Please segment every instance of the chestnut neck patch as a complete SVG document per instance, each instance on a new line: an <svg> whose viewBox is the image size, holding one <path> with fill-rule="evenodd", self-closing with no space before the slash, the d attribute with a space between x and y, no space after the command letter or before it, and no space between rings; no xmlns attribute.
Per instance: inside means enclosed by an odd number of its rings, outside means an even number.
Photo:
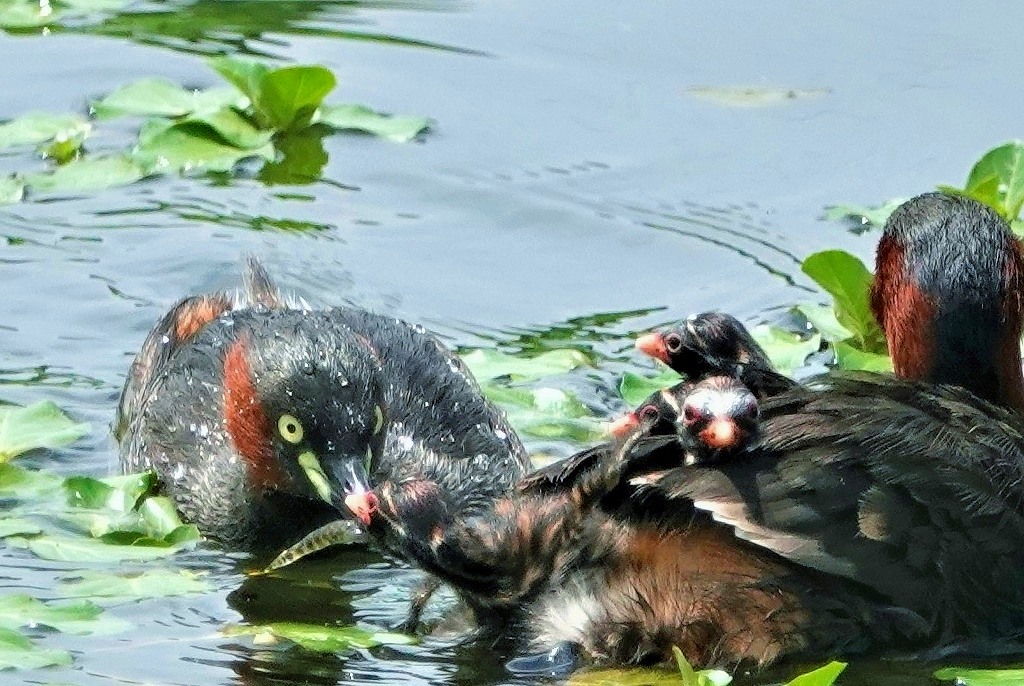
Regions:
<svg viewBox="0 0 1024 686"><path fill-rule="evenodd" d="M260 402L252 379L251 370L246 354L249 341L247 337L242 337L231 345L224 359L223 408L225 424L232 445L245 461L251 483L259 487L275 486L282 483L284 476L275 458L271 442L270 424Z"/></svg>

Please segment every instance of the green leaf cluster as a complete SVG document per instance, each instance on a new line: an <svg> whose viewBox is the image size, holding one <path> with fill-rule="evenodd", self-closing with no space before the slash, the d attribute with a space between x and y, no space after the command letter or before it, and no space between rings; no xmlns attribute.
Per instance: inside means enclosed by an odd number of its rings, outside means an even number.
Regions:
<svg viewBox="0 0 1024 686"><path fill-rule="evenodd" d="M998 146L984 153L971 168L963 187L939 184L938 189L946 193L970 197L990 206L1009 222L1013 230L1019 235L1024 235L1024 221L1020 217L1024 204L1024 141L1014 140ZM831 208L825 213L828 219L854 218L860 221L862 225L882 227L890 215L905 200L892 199L877 207L870 207L851 204L841 204Z"/></svg>
<svg viewBox="0 0 1024 686"><path fill-rule="evenodd" d="M300 65L272 68L258 61L218 56L209 61L210 66L228 82L228 86L192 91L164 79L147 78L124 86L91 104L92 121L76 115L31 113L0 125L0 149L31 145L57 165L48 171L0 177L0 204L21 202L27 191L39 193L84 193L130 184L153 175L193 172L231 172L242 159L263 159L265 169L256 175L266 183L308 183L317 180L327 159L319 139L333 131L356 130L398 142L408 142L430 127L428 118L384 115L362 105L326 105L323 99L336 87L335 75L323 65ZM85 145L97 122L125 116L144 118L135 144L127 151L87 153ZM323 132L311 138L306 132L316 129Z"/></svg>
<svg viewBox="0 0 1024 686"><path fill-rule="evenodd" d="M290 641L310 651L328 653L349 652L358 648L368 648L384 645L408 645L416 643L415 637L397 633L374 631L352 626L346 627L327 626L288 622L279 622L256 625L236 625L225 627L222 632L227 636L253 636L253 642L259 645L268 645L277 643L282 640Z"/></svg>
<svg viewBox="0 0 1024 686"><path fill-rule="evenodd" d="M938 670L933 674L934 678L943 681L954 681L957 686L1016 686L1024 682L1024 669L982 669L951 667Z"/></svg>
<svg viewBox="0 0 1024 686"><path fill-rule="evenodd" d="M570 391L541 382L589 365L591 360L581 351L565 348L547 351L535 356L514 355L491 349L477 349L461 354L462 360L480 383L483 394L504 409L509 420L519 433L537 438L582 443L602 436L600 422L591 410Z"/></svg>
<svg viewBox="0 0 1024 686"><path fill-rule="evenodd" d="M809 255L802 263L802 270L833 298L832 308L814 304L800 305L797 309L833 348L838 366L843 368L876 371L892 371L892 366L887 351L885 336L875 318L870 306L870 289L873 278L872 274L858 258L842 250L828 250Z"/></svg>
<svg viewBox="0 0 1024 686"><path fill-rule="evenodd" d="M52 402L42 401L27 407L11 406L0 406L0 464L27 451L42 448L57 448L67 445L88 433L89 429L88 424L73 422Z"/></svg>

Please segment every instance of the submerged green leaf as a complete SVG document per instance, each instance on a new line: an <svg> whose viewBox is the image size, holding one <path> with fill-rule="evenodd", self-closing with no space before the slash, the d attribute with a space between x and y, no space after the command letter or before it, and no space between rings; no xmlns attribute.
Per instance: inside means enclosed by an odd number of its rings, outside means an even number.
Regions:
<svg viewBox="0 0 1024 686"><path fill-rule="evenodd" d="M786 686L831 686L842 672L846 669L847 663L834 661L824 666L806 673L802 674L787 682Z"/></svg>
<svg viewBox="0 0 1024 686"><path fill-rule="evenodd" d="M871 310L869 302L869 291L873 276L858 258L842 250L827 250L810 255L802 262L802 270L825 290L833 296L836 318L841 325L852 332L860 348L870 352L881 352L885 350L884 336Z"/></svg>
<svg viewBox="0 0 1024 686"><path fill-rule="evenodd" d="M619 393L630 407L636 407L653 393L680 383L684 379L677 373L667 368L662 370L654 377L645 377L629 372L625 372L619 384Z"/></svg>
<svg viewBox="0 0 1024 686"><path fill-rule="evenodd" d="M222 632L228 636L253 636L254 643L263 644L274 643L281 639L286 639L312 651L329 653L346 652L356 648L367 648L383 645L409 645L417 642L415 637L396 633L371 631L353 626L347 627L336 627L288 622L280 622L260 625L236 625L225 627Z"/></svg>
<svg viewBox="0 0 1024 686"><path fill-rule="evenodd" d="M1017 686L1024 683L1024 669L979 669L955 667L950 667L935 671L933 675L935 679L956 681L957 686Z"/></svg>
<svg viewBox="0 0 1024 686"><path fill-rule="evenodd" d="M32 112L0 125L0 149L21 145L36 145L57 139L63 140L86 135L91 131L91 124L80 116L75 114L55 115L43 112Z"/></svg>
<svg viewBox="0 0 1024 686"><path fill-rule="evenodd" d="M37 646L29 639L18 632L10 629L0 628L0 670L20 669L25 670L45 667L70 665L73 657L67 651L52 649L44 649Z"/></svg>
<svg viewBox="0 0 1024 686"><path fill-rule="evenodd" d="M814 334L805 339L796 334L781 328L769 325L760 325L751 330L751 335L765 351L771 361L778 371L784 374L791 374L793 370L803 365L808 356L818 351L821 345L821 338L819 334Z"/></svg>
<svg viewBox="0 0 1024 686"><path fill-rule="evenodd" d="M11 204L19 202L23 199L24 195L25 185L24 181L19 175L11 175L7 176L0 176L0 205Z"/></svg>
<svg viewBox="0 0 1024 686"><path fill-rule="evenodd" d="M812 99L822 97L832 92L830 88L789 88L710 86L698 86L689 88L687 92L698 99L729 107L761 107L776 106L791 103L801 99Z"/></svg>
<svg viewBox="0 0 1024 686"><path fill-rule="evenodd" d="M27 407L8 406L0 407L0 462L6 461L20 454L33 449L63 447L88 433L89 425L75 422L69 418L52 402L42 401Z"/></svg>
<svg viewBox="0 0 1024 686"><path fill-rule="evenodd" d="M71 598L81 598L104 599L104 602L125 602L155 598L197 594L208 592L212 586L201 575L187 570L149 569L143 572L134 574L116 574L108 571L100 572L78 572L73 580L63 582L60 587L61 596Z"/></svg>
<svg viewBox="0 0 1024 686"><path fill-rule="evenodd" d="M357 130L379 136L395 142L408 142L430 127L432 121L423 117L403 115L384 115L360 104L346 104L344 105L325 105L320 109L317 120L337 130Z"/></svg>
<svg viewBox="0 0 1024 686"><path fill-rule="evenodd" d="M105 157L77 159L57 168L51 172L28 175L25 180L30 190L43 193L66 192L74 193L101 190L131 184L145 177L147 172L138 164L122 154Z"/></svg>
<svg viewBox="0 0 1024 686"><path fill-rule="evenodd" d="M260 181L269 185L281 184L300 185L312 183L320 179L324 168L328 161L328 155L323 145L323 138L331 131L326 127L317 125L279 135L275 140L275 147L279 155L275 160L269 161L262 167L257 176Z"/></svg>
<svg viewBox="0 0 1024 686"><path fill-rule="evenodd" d="M581 351L570 349L561 349L549 351L533 357L522 357L504 353L491 349L478 349L462 355L462 359L477 380L481 382L500 377L507 377L517 380L531 380L564 373L590 363L589 358Z"/></svg>
<svg viewBox="0 0 1024 686"><path fill-rule="evenodd" d="M43 530L41 526L29 520L18 517L9 517L0 520L0 538L6 538L12 536L37 534Z"/></svg>
<svg viewBox="0 0 1024 686"><path fill-rule="evenodd" d="M108 634L122 632L132 627L128 622L106 615L100 607L88 600L44 603L39 600L23 594L0 595L0 627L12 629L28 626L43 625L64 633L77 634Z"/></svg>

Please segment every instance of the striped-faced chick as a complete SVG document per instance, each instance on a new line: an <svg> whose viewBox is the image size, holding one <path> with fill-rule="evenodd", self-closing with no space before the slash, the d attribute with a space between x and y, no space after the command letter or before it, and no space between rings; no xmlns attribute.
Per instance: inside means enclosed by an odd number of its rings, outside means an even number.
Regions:
<svg viewBox="0 0 1024 686"><path fill-rule="evenodd" d="M640 430L651 436L678 434L684 447L683 463L687 465L710 464L732 456L748 448L757 440L759 407L753 393L739 380L724 376L713 376L696 383L685 382L652 394L634 411L613 422L609 428L610 433L620 439Z"/></svg>
<svg viewBox="0 0 1024 686"><path fill-rule="evenodd" d="M683 464L690 465L711 464L730 458L752 446L759 436L759 407L755 396L742 382L730 377L719 376L708 378L695 385L681 401L681 414L676 421L679 433L686 452Z"/></svg>

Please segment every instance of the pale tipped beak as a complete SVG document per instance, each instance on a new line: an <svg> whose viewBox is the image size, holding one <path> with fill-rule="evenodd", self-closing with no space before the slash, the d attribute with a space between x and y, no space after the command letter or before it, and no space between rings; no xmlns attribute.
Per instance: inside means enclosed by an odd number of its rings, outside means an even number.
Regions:
<svg viewBox="0 0 1024 686"><path fill-rule="evenodd" d="M369 485L369 479L362 460L357 458L350 458L341 460L334 472L335 479L332 491L332 504L342 512L353 516L365 526L370 524L372 516L378 509L379 502L377 497L372 491Z"/></svg>
<svg viewBox="0 0 1024 686"><path fill-rule="evenodd" d="M668 364L670 360L667 348L662 334L655 332L638 337L635 343L635 347L642 352L647 355Z"/></svg>
<svg viewBox="0 0 1024 686"><path fill-rule="evenodd" d="M369 487L369 480L362 458L345 457L332 461L333 471L331 478L326 474L317 456L312 451L306 451L299 456L298 461L310 482L321 499L337 508L341 513L352 516L364 525L369 525L373 514L378 510L379 500Z"/></svg>

